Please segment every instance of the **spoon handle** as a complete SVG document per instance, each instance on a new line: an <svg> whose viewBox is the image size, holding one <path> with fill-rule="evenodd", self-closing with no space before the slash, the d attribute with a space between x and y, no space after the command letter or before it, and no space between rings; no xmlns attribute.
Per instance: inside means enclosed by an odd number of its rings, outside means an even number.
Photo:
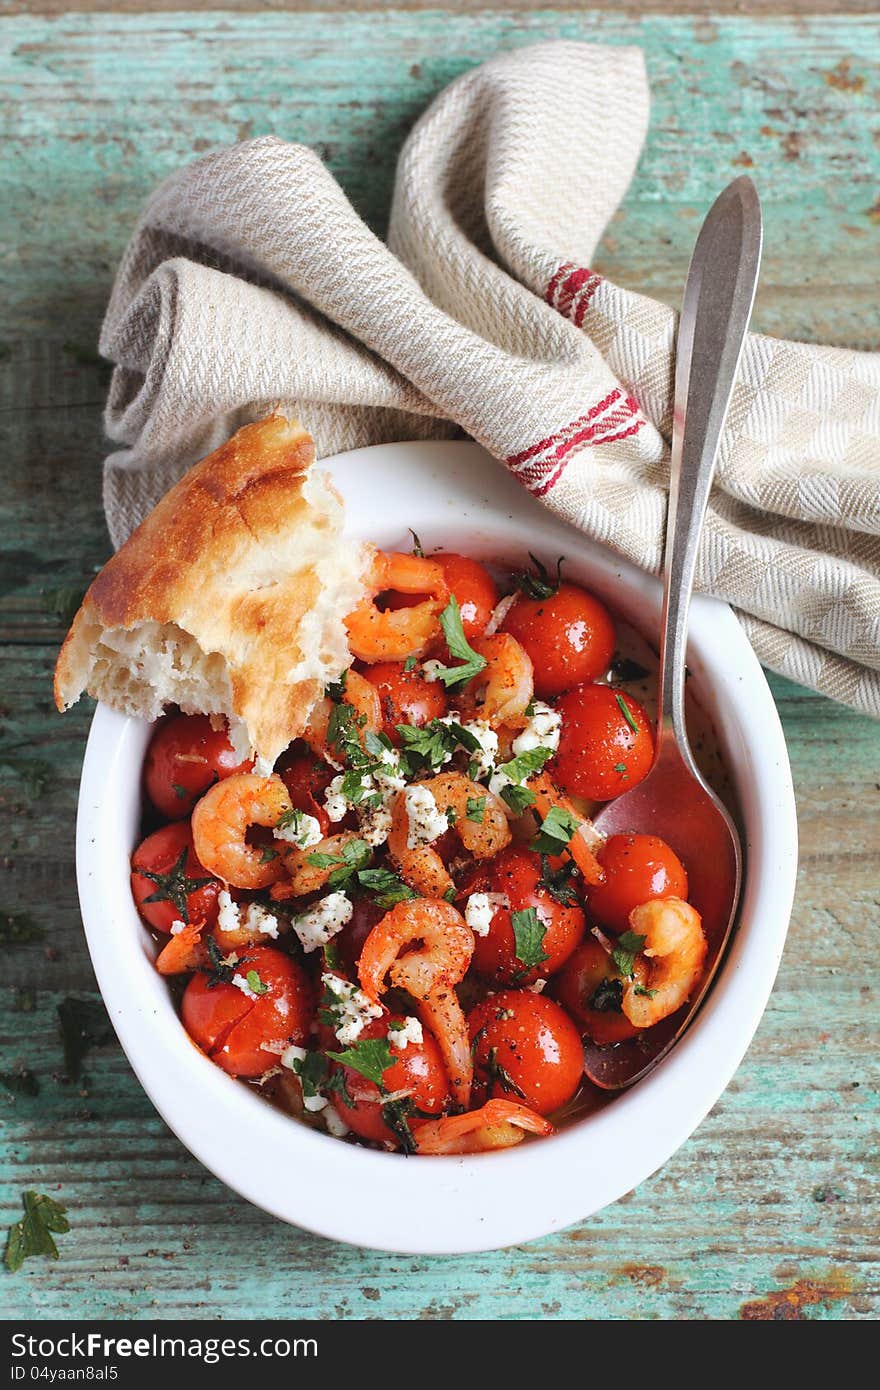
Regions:
<svg viewBox="0 0 880 1390"><path fill-rule="evenodd" d="M666 740L674 739L686 757L689 753L684 714L684 688L688 615L698 550L722 432L754 301L761 255L762 225L760 205L754 183L743 175L728 185L712 206L700 230L689 267L678 328L669 499L664 564L664 597L661 633L658 739L658 756Z"/></svg>

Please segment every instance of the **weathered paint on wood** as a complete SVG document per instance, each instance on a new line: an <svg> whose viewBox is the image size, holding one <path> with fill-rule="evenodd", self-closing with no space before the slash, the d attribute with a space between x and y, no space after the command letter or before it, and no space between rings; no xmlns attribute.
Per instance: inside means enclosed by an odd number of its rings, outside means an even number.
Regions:
<svg viewBox="0 0 880 1390"><path fill-rule="evenodd" d="M350 1250L280 1225L237 1198L199 1166L160 1122L116 1046L92 1054L82 1089L64 1081L54 1011L64 994L95 990L75 903L72 830L87 709L59 718L51 708L48 677L63 627L53 611L59 586L80 584L107 553L99 500L100 410L107 375L92 354L113 268L139 205L157 179L206 146L271 130L319 146L373 226L382 227L396 152L408 124L445 81L502 46L558 35L643 44L655 90L652 132L637 182L606 237L598 267L633 287L677 299L696 220L724 177L750 167L767 207L767 257L757 322L768 331L877 347L880 32L868 19L702 19L535 12L496 14L62 16L5 20L0 57L4 151L1 194L4 291L0 340L2 717L0 819L3 866L0 908L31 912L45 938L5 949L0 1071L24 1063L41 1078L40 1096L1 1100L0 1213L14 1220L20 1190L33 1185L68 1202L72 1225L58 1264L30 1261L17 1276L0 1278L0 1310L7 1316L293 1316L393 1318L869 1317L877 1314L877 792L880 781L880 727L774 678L797 784L803 851L799 894L779 982L757 1038L733 1084L688 1145L655 1177L583 1227L507 1253L423 1260ZM22 758L49 763L47 791L29 793Z"/></svg>

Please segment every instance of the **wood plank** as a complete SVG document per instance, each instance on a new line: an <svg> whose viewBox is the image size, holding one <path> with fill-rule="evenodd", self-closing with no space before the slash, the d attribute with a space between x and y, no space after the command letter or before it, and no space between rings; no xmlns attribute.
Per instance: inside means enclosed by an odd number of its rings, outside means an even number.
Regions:
<svg viewBox="0 0 880 1390"><path fill-rule="evenodd" d="M654 87L654 123L638 179L603 244L599 267L635 288L677 299L696 219L726 175L751 166L768 206L768 252L760 326L828 341L878 347L876 308L880 229L869 213L876 200L880 34L867 20L660 17L610 13L345 15L331 25L318 14L76 15L8 19L0 70L5 155L0 237L17 252L6 260L0 362L1 703L3 741L48 764L45 792L28 789L35 769L0 766L1 908L31 912L44 938L6 951L0 1071L27 1064L43 1082L39 1097L1 1100L0 1214L12 1221L24 1186L56 1192L71 1206L72 1227L57 1265L31 1261L17 1277L0 1280L4 1316L287 1316L413 1318L731 1317L773 1315L773 1295L790 1292L782 1310L820 1318L877 1316L876 1147L878 1089L876 883L880 726L773 678L794 765L803 849L797 903L779 981L755 1042L733 1084L694 1137L657 1176L583 1227L514 1251L476 1257L418 1259L351 1250L280 1225L233 1195L195 1162L158 1119L117 1046L89 1057L87 1087L65 1082L54 1011L64 994L95 989L75 902L72 829L87 707L60 718L51 705L48 676L64 627L54 611L58 588L80 585L108 553L100 505L100 411L107 375L92 353L113 270L139 204L157 179L207 145L271 130L321 146L359 208L381 229L397 149L410 120L448 79L499 47L559 34L644 44ZM16 1008L37 988L33 1012Z"/></svg>

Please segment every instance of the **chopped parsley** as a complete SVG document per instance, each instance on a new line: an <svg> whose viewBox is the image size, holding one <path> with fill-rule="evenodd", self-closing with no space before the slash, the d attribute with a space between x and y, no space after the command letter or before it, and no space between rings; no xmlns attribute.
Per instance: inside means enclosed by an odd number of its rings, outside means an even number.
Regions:
<svg viewBox="0 0 880 1390"><path fill-rule="evenodd" d="M9 1228L4 1259L7 1269L14 1274L20 1269L26 1258L43 1255L58 1260L59 1253L53 1235L67 1233L70 1229L65 1206L47 1196L31 1190L24 1193L22 1197L24 1216Z"/></svg>
<svg viewBox="0 0 880 1390"><path fill-rule="evenodd" d="M299 808L294 807L282 813L276 824L275 829L286 829L293 828L294 832L297 837L301 832L303 811Z"/></svg>
<svg viewBox="0 0 880 1390"><path fill-rule="evenodd" d="M418 1113L410 1097L402 1097L386 1102L381 1107L382 1117L385 1123L399 1141L403 1153L409 1155L417 1152L417 1143L410 1124L410 1117Z"/></svg>
<svg viewBox="0 0 880 1390"><path fill-rule="evenodd" d="M404 663L404 672L408 673L415 669L417 662L417 658L412 655L407 657Z"/></svg>
<svg viewBox="0 0 880 1390"><path fill-rule="evenodd" d="M453 667L438 666L436 673L438 678L447 689L456 688L468 682L486 667L486 658L474 651L468 642L463 629L459 605L456 597L452 595L447 606L440 615L440 623L445 636L450 655L459 659L463 664Z"/></svg>
<svg viewBox="0 0 880 1390"><path fill-rule="evenodd" d="M631 978L633 974L635 957L643 948L646 937L629 930L618 937L615 945L611 953L611 957L621 976Z"/></svg>
<svg viewBox="0 0 880 1390"><path fill-rule="evenodd" d="M623 984L621 979L602 979L587 1001L587 1007L600 1012L622 1012Z"/></svg>
<svg viewBox="0 0 880 1390"><path fill-rule="evenodd" d="M186 787L177 783L171 783L175 795L178 800L185 801L190 795L190 793Z"/></svg>
<svg viewBox="0 0 880 1390"><path fill-rule="evenodd" d="M527 787L510 784L501 788L500 794L502 798L516 816L522 815L525 810L535 802L535 794Z"/></svg>
<svg viewBox="0 0 880 1390"><path fill-rule="evenodd" d="M144 903L162 902L166 901L172 903L179 919L189 925L187 902L188 896L214 881L209 877L189 877L186 872L186 865L190 847L185 845L173 867L164 874L134 865L133 872L138 876L147 878L156 885L156 891L144 899Z"/></svg>
<svg viewBox="0 0 880 1390"><path fill-rule="evenodd" d="M257 970L253 969L247 971L245 979L249 989L258 996L267 993L268 987L262 980Z"/></svg>
<svg viewBox="0 0 880 1390"><path fill-rule="evenodd" d="M528 597L540 600L555 596L559 591L561 583L561 569L564 562L564 557L558 557L556 564L556 572L555 579L551 577L546 567L533 553L529 552L534 568L517 575L515 581L518 588Z"/></svg>
<svg viewBox="0 0 880 1390"><path fill-rule="evenodd" d="M348 886L356 874L367 866L371 857L370 845L364 840L356 838L342 845L339 855L315 851L307 855L307 863L318 868L332 868L327 881L331 888L340 889Z"/></svg>
<svg viewBox="0 0 880 1390"><path fill-rule="evenodd" d="M515 955L522 968L521 973L525 973L532 968L538 966L549 958L542 946L547 929L534 907L511 912L510 917L515 943Z"/></svg>
<svg viewBox="0 0 880 1390"><path fill-rule="evenodd" d="M634 718L622 695L618 692L615 692L615 699L627 723L634 733L639 734L639 727Z"/></svg>
<svg viewBox="0 0 880 1390"><path fill-rule="evenodd" d="M521 784L529 777L542 770L545 764L553 755L553 750L546 747L537 747L520 754L509 761L498 766L497 771L503 774L516 784Z"/></svg>
<svg viewBox="0 0 880 1390"><path fill-rule="evenodd" d="M557 855L566 848L580 824L576 816L559 805L551 807L541 824L537 835L529 847L540 854Z"/></svg>
<svg viewBox="0 0 880 1390"><path fill-rule="evenodd" d="M300 1079L304 1099L312 1098L321 1094L327 1081L329 1069L328 1061L321 1053L314 1051L309 1051L303 1059L294 1059L292 1069L295 1075Z"/></svg>
<svg viewBox="0 0 880 1390"><path fill-rule="evenodd" d="M484 795L477 798L468 798L466 804L466 819L479 824L483 824L487 797Z"/></svg>
<svg viewBox="0 0 880 1390"><path fill-rule="evenodd" d="M326 1056L357 1072L381 1089L384 1074L393 1064L395 1060L386 1037L381 1039L360 1039L341 1052L328 1052Z"/></svg>
<svg viewBox="0 0 880 1390"><path fill-rule="evenodd" d="M347 682L348 670L344 670L337 681L328 683L325 689L325 697L336 703L343 701Z"/></svg>
<svg viewBox="0 0 880 1390"><path fill-rule="evenodd" d="M376 905L385 912L398 903L415 899L418 895L402 879L386 868L371 868L358 871L358 883L375 897Z"/></svg>
<svg viewBox="0 0 880 1390"><path fill-rule="evenodd" d="M541 854L542 872L536 886L543 889L560 904L567 907L579 907L579 898L570 879L580 876L577 867L572 861L565 862L556 869L551 868L548 854Z"/></svg>
<svg viewBox="0 0 880 1390"><path fill-rule="evenodd" d="M264 846L262 849L260 862L264 864L270 862L279 857L279 852L270 846Z"/></svg>

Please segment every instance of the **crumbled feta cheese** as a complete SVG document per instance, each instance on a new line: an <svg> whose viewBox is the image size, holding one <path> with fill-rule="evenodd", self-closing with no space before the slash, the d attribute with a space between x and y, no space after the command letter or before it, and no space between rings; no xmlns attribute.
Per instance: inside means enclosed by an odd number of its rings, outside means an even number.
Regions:
<svg viewBox="0 0 880 1390"><path fill-rule="evenodd" d="M275 765L269 760L259 755L254 758L253 772L256 776L267 777L271 775Z"/></svg>
<svg viewBox="0 0 880 1390"><path fill-rule="evenodd" d="M397 1027L391 1026L388 1033L388 1040L391 1047L397 1051L403 1051L410 1043L421 1044L424 1039L423 1027L421 1021L414 1016L410 1016L403 1025Z"/></svg>
<svg viewBox="0 0 880 1390"><path fill-rule="evenodd" d="M386 802L396 792L402 789L406 784L406 779L402 772L400 755L396 750L383 748L380 763L373 771L372 775Z"/></svg>
<svg viewBox="0 0 880 1390"><path fill-rule="evenodd" d="M258 903L250 903L245 906L243 914L240 905L233 901L228 891L223 888L218 895L218 926L222 932L235 933L243 930L252 935L261 935L277 939L279 934L278 918Z"/></svg>
<svg viewBox="0 0 880 1390"><path fill-rule="evenodd" d="M325 810L330 821L335 823L341 821L348 812L350 803L342 791L342 786L344 774L340 774L332 779L325 792L324 803Z"/></svg>
<svg viewBox="0 0 880 1390"><path fill-rule="evenodd" d="M427 682L436 682L439 678L439 672L444 669L444 664L438 660L432 660L424 661L421 668L421 674L423 679Z"/></svg>
<svg viewBox="0 0 880 1390"><path fill-rule="evenodd" d="M296 1070L295 1063L303 1061L308 1054L306 1049L292 1044L285 1047L280 1056L281 1065L291 1070Z"/></svg>
<svg viewBox="0 0 880 1390"><path fill-rule="evenodd" d="M219 720L219 728L224 730L238 762L244 762L254 754L251 746L246 724L242 720L232 717L228 721L221 716L216 716ZM218 730L214 723L215 716L211 716L212 729Z"/></svg>
<svg viewBox="0 0 880 1390"><path fill-rule="evenodd" d="M488 935L492 919L497 908L509 908L510 904L508 896L500 893L477 892L469 895L465 908L464 918L467 924L476 935L483 937Z"/></svg>
<svg viewBox="0 0 880 1390"><path fill-rule="evenodd" d="M185 923L181 920L177 919L171 923L170 933L173 937L179 935L185 928Z"/></svg>
<svg viewBox="0 0 880 1390"><path fill-rule="evenodd" d="M549 749L554 752L558 750L562 720L561 715L550 706L540 701L534 701L532 714L527 724L512 743L512 752L516 756L540 747Z"/></svg>
<svg viewBox="0 0 880 1390"><path fill-rule="evenodd" d="M273 1040L266 1040L260 1044L260 1050L280 1057L288 1050L288 1042L284 1039L277 1039Z"/></svg>
<svg viewBox="0 0 880 1390"><path fill-rule="evenodd" d="M323 837L320 823L317 818L305 812L299 812L288 823L281 826L276 826L273 832L274 838L294 845L303 850L310 848L319 842Z"/></svg>
<svg viewBox="0 0 880 1390"><path fill-rule="evenodd" d="M375 807L358 807L359 829L361 837L373 848L377 848L387 841L392 827L392 813L385 804Z"/></svg>
<svg viewBox="0 0 880 1390"><path fill-rule="evenodd" d="M292 925L304 949L307 953L324 946L350 921L354 911L353 904L343 891L336 891L321 899L308 911L293 918Z"/></svg>
<svg viewBox="0 0 880 1390"><path fill-rule="evenodd" d="M304 1109L308 1112L319 1112L324 1110L329 1104L327 1097L320 1094L316 1094L311 1096L304 1096L303 1101Z"/></svg>
<svg viewBox="0 0 880 1390"><path fill-rule="evenodd" d="M546 978L541 978L526 986L527 990L535 994L541 994L544 990L548 982Z"/></svg>
<svg viewBox="0 0 880 1390"><path fill-rule="evenodd" d="M336 1017L335 1036L345 1047L355 1042L365 1026L370 1020L381 1017L383 1011L381 1005L375 1004L355 985L328 971L322 975L322 985L331 997L329 1009Z"/></svg>
<svg viewBox="0 0 880 1390"><path fill-rule="evenodd" d="M230 982L241 991L247 997L255 1000L260 996L253 990L252 990L245 977L239 973L236 973Z"/></svg>
<svg viewBox="0 0 880 1390"><path fill-rule="evenodd" d="M333 1106L328 1106L322 1113L325 1126L329 1134L334 1137L341 1138L345 1137L350 1131L349 1127Z"/></svg>
<svg viewBox="0 0 880 1390"><path fill-rule="evenodd" d="M405 804L409 825L407 840L407 848L412 849L432 843L450 827L445 812L440 811L431 791L423 785L415 785L407 788L405 794Z"/></svg>
<svg viewBox="0 0 880 1390"><path fill-rule="evenodd" d="M476 763L476 773L477 779L487 775L492 771L499 749L499 742L497 733L484 721L475 720L463 724L462 727L476 739L480 745L480 751L470 754L472 761Z"/></svg>

